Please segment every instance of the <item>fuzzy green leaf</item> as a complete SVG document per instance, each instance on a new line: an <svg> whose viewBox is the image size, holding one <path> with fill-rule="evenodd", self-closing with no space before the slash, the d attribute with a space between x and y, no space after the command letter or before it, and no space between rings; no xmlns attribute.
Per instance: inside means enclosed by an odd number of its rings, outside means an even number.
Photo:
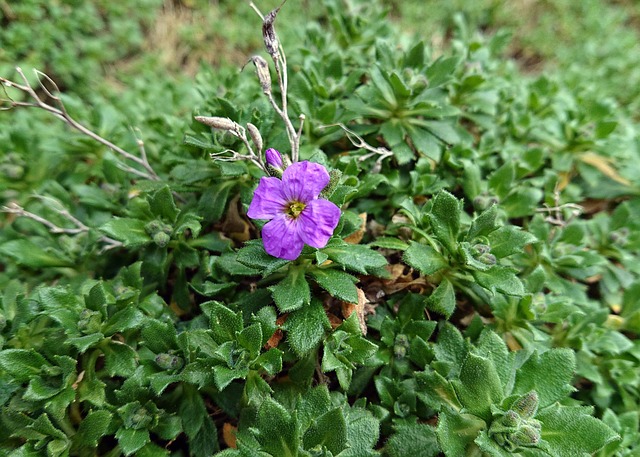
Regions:
<svg viewBox="0 0 640 457"><path fill-rule="evenodd" d="M79 426L77 434L74 437L74 441L81 445L89 447L95 447L102 437L107 434L113 415L111 412L104 410L95 410L89 412L83 419Z"/></svg>
<svg viewBox="0 0 640 457"><path fill-rule="evenodd" d="M145 222L137 219L127 218L115 218L100 227L99 230L106 235L123 243L125 247L136 248L150 243L153 241L145 229Z"/></svg>
<svg viewBox="0 0 640 457"><path fill-rule="evenodd" d="M426 306L431 310L444 315L448 319L454 311L456 306L456 301L455 292L452 283L444 277L438 286L426 300Z"/></svg>
<svg viewBox="0 0 640 457"><path fill-rule="evenodd" d="M241 346L248 350L251 356L251 357L255 357L259 354L262 344L262 332L260 324L256 323L245 328L237 334L237 340L240 346Z"/></svg>
<svg viewBox="0 0 640 457"><path fill-rule="evenodd" d="M533 390L538 393L540 409L548 406L557 401L561 400L574 391L571 383L576 367L574 352L569 349L553 349L542 354L534 352L517 372L513 393L521 395Z"/></svg>
<svg viewBox="0 0 640 457"><path fill-rule="evenodd" d="M175 204L171 190L168 186L164 186L155 192L148 198L150 206L150 208L154 215L158 216L170 223L175 222L177 217L180 212Z"/></svg>
<svg viewBox="0 0 640 457"><path fill-rule="evenodd" d="M272 292L273 298L279 310L283 313L292 311L300 308L310 303L311 296L309 286L305 278L305 270L302 268L290 268L286 277L276 285L269 288Z"/></svg>
<svg viewBox="0 0 640 457"><path fill-rule="evenodd" d="M150 436L148 431L144 429L140 430L121 428L119 428L115 435L118 440L121 449L125 456L128 456L134 453L140 449L146 444L150 442Z"/></svg>
<svg viewBox="0 0 640 457"><path fill-rule="evenodd" d="M496 265L485 271L475 270L471 271L472 275L479 284L493 293L500 292L507 295L520 296L525 294L524 286L513 270L507 267Z"/></svg>
<svg viewBox="0 0 640 457"><path fill-rule="evenodd" d="M0 352L0 367L12 376L16 381L23 382L29 381L32 377L38 375L42 369L50 365L42 356L33 349L6 349Z"/></svg>
<svg viewBox="0 0 640 457"><path fill-rule="evenodd" d="M324 446L332 453L336 455L346 448L347 440L347 431L345 419L343 414L341 408L336 408L318 417L304 434L303 438L304 448L309 449L319 446Z"/></svg>
<svg viewBox="0 0 640 457"><path fill-rule="evenodd" d="M330 259L349 270L363 274L368 274L373 270L387 265L387 261L385 257L379 253L366 246L362 245L349 244L345 243L340 245L333 245L322 250Z"/></svg>
<svg viewBox="0 0 640 457"><path fill-rule="evenodd" d="M261 405L258 411L257 416L256 438L260 445L261 450L273 456L286 457L294 457L298 455L298 450L300 443L300 438L297 425L295 419L288 410L271 398L266 398Z"/></svg>
<svg viewBox="0 0 640 457"><path fill-rule="evenodd" d="M483 236L487 236L498 228L497 219L498 211L496 205L493 205L485 210L473 220L466 236L466 240L470 242L474 240L476 237Z"/></svg>
<svg viewBox="0 0 640 457"><path fill-rule="evenodd" d="M321 303L319 301L313 300L310 305L291 313L288 318L283 327L287 330L287 341L296 354L303 356L313 350L320 341L326 330L331 327Z"/></svg>
<svg viewBox="0 0 640 457"><path fill-rule="evenodd" d="M216 302L208 302L210 313L210 324L214 340L219 344L236 339L236 333L242 331L243 327L243 323L242 312L235 312L221 304Z"/></svg>
<svg viewBox="0 0 640 457"><path fill-rule="evenodd" d="M559 457L567 457L588 456L592 455L607 444L619 438L617 434L601 421L591 415L593 410L589 407L565 406L556 403L538 412L536 419L542 422L542 439L547 443L551 455Z"/></svg>
<svg viewBox="0 0 640 457"><path fill-rule="evenodd" d="M115 376L130 377L134 372L137 365L137 353L129 346L123 343L116 341L112 341L103 348L105 359L105 367L110 376Z"/></svg>
<svg viewBox="0 0 640 457"><path fill-rule="evenodd" d="M459 380L451 381L454 387L457 395L466 412L470 413L484 420L489 423L491 419L491 405L499 405L503 398L504 394L501 381L494 365L489 359L470 353L464 363L461 369Z"/></svg>
<svg viewBox="0 0 640 457"><path fill-rule="evenodd" d="M21 239L4 242L0 246L0 254L14 259L18 264L35 269L53 267L70 267L74 265L73 261L67 258L60 252L44 249L28 239Z"/></svg>
<svg viewBox="0 0 640 457"><path fill-rule="evenodd" d="M410 456L433 457L440 453L440 449L437 439L435 429L427 424L417 424L403 425L397 427L395 432L385 444L385 454L391 457L403 457Z"/></svg>
<svg viewBox="0 0 640 457"><path fill-rule="evenodd" d="M457 239L460 228L460 217L462 209L462 205L460 201L451 194L445 191L441 191L435 198L429 215L432 229L436 238L441 242L450 253L455 253L457 250Z"/></svg>
<svg viewBox="0 0 640 457"><path fill-rule="evenodd" d="M492 253L498 258L506 257L519 252L523 252L525 245L533 243L537 241L536 237L531 233L521 230L517 227L513 226L506 226L494 231L488 235Z"/></svg>
<svg viewBox="0 0 640 457"><path fill-rule="evenodd" d="M311 275L319 285L333 296L349 303L358 303L358 298L357 289L355 285L357 279L348 273L333 269L325 269L317 268L310 271Z"/></svg>
<svg viewBox="0 0 640 457"><path fill-rule="evenodd" d="M438 252L430 246L411 241L409 246L405 252L403 258L404 262L416 269L425 275L431 275L445 268L449 265L446 259Z"/></svg>
<svg viewBox="0 0 640 457"><path fill-rule="evenodd" d="M442 449L446 456L463 456L468 455L467 450L481 430L485 429L487 425L484 421L472 415L455 413L444 410L439 413L437 431L438 441Z"/></svg>
<svg viewBox="0 0 640 457"><path fill-rule="evenodd" d="M267 254L262 244L259 240L258 242L248 243L237 252L237 260L244 265L249 267L258 269L262 272L263 278L287 264L290 261L283 259L277 258Z"/></svg>

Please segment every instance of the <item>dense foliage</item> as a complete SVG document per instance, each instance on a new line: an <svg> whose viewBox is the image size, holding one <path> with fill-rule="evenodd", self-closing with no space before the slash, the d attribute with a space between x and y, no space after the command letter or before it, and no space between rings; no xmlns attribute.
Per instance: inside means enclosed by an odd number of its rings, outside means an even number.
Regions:
<svg viewBox="0 0 640 457"><path fill-rule="evenodd" d="M92 87L89 75L99 78L100 67L123 57L112 45L118 33L98 34L78 48L60 45L60 37L82 36L98 19L123 32L133 53L159 2L143 1L134 16L119 2L28 1L11 7L0 0L1 43L18 43L0 51L4 60L35 63L51 75L4 71L0 139L0 199L4 213L0 225L0 451L9 456L341 456L638 456L640 392L640 270L639 127L632 108L638 106L637 81L637 30L623 29L619 40L585 41L585 53L568 44L556 57L556 70L528 73L507 55L519 46L546 59L544 44L529 49L524 35L512 40L498 22L504 13L488 7L457 15L442 5L433 34L446 30L438 46L431 37L400 34L380 4L362 0L325 0L316 20L300 24L277 15L277 28L298 41L274 46L272 15L265 19L265 59L286 52L287 85L279 84L272 61L269 86L260 60L255 58L243 69L203 65L195 81L163 74L151 59L148 68L122 78L131 88ZM283 176L264 164L264 149L273 148L295 160L299 141L299 159L323 165L331 179L320 195L342 210L333 235L322 249L306 246L294 261L268 255L260 238L263 222L246 216L262 176ZM583 18L589 29L634 19L632 11L589 0ZM20 34L35 18L53 26L56 13L65 16L64 26L24 51ZM268 98L287 102L285 123ZM261 20L255 15L248 26L260 37ZM414 2L406 2L399 13L420 11ZM563 15L573 7L556 2Z"/></svg>

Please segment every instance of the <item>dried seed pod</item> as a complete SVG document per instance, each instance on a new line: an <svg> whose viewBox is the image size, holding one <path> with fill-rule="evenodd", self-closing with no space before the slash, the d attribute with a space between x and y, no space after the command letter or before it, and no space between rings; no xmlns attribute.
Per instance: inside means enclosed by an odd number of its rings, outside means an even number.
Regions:
<svg viewBox="0 0 640 457"><path fill-rule="evenodd" d="M262 30L263 38L267 51L275 61L279 58L279 41L274 26L275 20L280 9L280 6L266 15L263 21Z"/></svg>
<svg viewBox="0 0 640 457"><path fill-rule="evenodd" d="M237 123L228 118L224 117L220 117L212 116L214 117L202 116L195 116L195 120L208 126L222 130L233 131L237 130Z"/></svg>
<svg viewBox="0 0 640 457"><path fill-rule="evenodd" d="M262 151L263 147L263 140L261 135L259 131L256 126L251 123L247 123L247 129L252 140L254 144L258 150L258 152Z"/></svg>
<svg viewBox="0 0 640 457"><path fill-rule="evenodd" d="M271 89L272 83L270 73L269 66L266 60L260 56L252 56L251 59L255 66L262 90L267 95L271 93Z"/></svg>

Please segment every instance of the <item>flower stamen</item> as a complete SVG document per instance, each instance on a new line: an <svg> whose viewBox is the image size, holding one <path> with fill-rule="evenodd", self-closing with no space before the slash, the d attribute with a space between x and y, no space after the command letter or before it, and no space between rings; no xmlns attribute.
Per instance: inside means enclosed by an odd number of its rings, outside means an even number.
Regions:
<svg viewBox="0 0 640 457"><path fill-rule="evenodd" d="M297 201L293 201L288 203L285 207L285 212L290 218L295 219L299 217L299 216L305 208L306 204L302 202Z"/></svg>

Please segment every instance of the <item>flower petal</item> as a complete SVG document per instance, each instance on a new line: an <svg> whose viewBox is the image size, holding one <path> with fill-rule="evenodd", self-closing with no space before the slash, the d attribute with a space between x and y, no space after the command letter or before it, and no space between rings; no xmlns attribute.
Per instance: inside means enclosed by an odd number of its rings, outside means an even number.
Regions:
<svg viewBox="0 0 640 457"><path fill-rule="evenodd" d="M284 194L289 201L293 200L305 203L317 197L329 182L330 177L325 167L320 164L306 161L292 163L284 172L282 178Z"/></svg>
<svg viewBox="0 0 640 457"><path fill-rule="evenodd" d="M262 177L256 190L255 190L253 199L249 207L247 214L251 219L272 219L281 214L283 214L286 201L283 191L283 185L280 179L273 177Z"/></svg>
<svg viewBox="0 0 640 457"><path fill-rule="evenodd" d="M299 233L299 222L288 217L282 214L266 224L262 230L262 234L263 242L266 252L272 256L288 260L294 260L298 258L302 250L304 245Z"/></svg>
<svg viewBox="0 0 640 457"><path fill-rule="evenodd" d="M328 200L322 199L316 199L309 202L298 218L300 225L300 235L304 243L316 248L324 248L332 235L340 219L341 212L338 206Z"/></svg>

